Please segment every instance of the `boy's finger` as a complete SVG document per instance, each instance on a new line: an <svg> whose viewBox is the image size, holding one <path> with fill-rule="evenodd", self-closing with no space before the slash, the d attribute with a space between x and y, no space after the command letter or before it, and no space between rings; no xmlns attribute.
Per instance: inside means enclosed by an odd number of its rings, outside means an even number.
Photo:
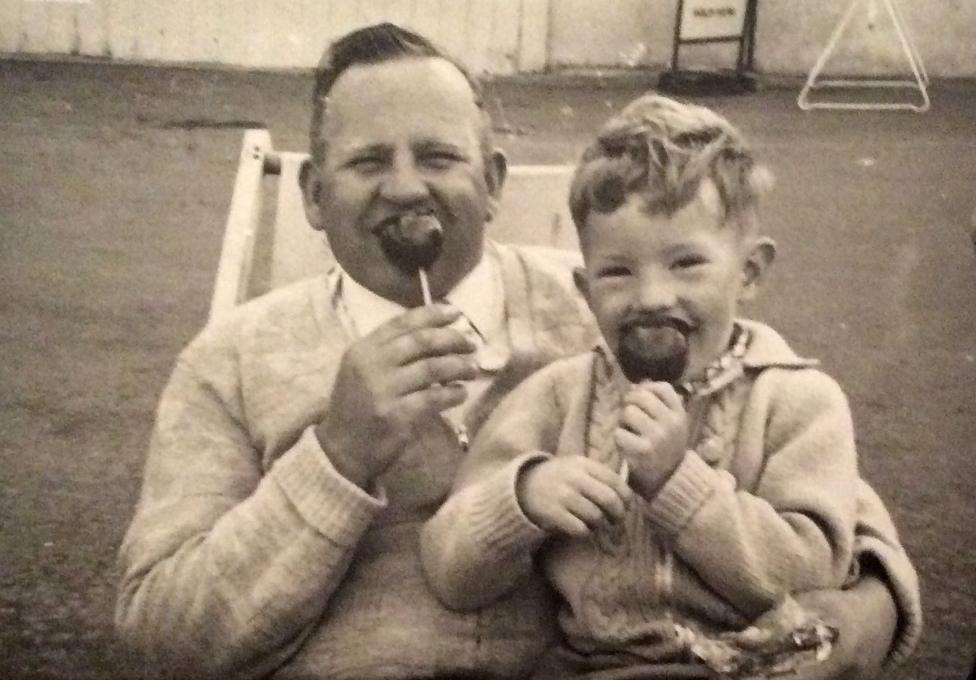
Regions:
<svg viewBox="0 0 976 680"><path fill-rule="evenodd" d="M616 521L622 519L626 513L626 505L620 493L612 486L592 476L581 482L580 491L585 497L599 507L604 518L609 518Z"/></svg>
<svg viewBox="0 0 976 680"><path fill-rule="evenodd" d="M587 473L601 484L611 489L619 498L624 503L630 502L633 492L622 475L608 466L592 459L586 459L590 463L587 467Z"/></svg>
<svg viewBox="0 0 976 680"><path fill-rule="evenodd" d="M620 449L633 455L642 456L646 456L651 454L652 448L649 442L642 437L624 428L617 428L614 432L614 438L615 442Z"/></svg>
<svg viewBox="0 0 976 680"><path fill-rule="evenodd" d="M553 520L554 528L564 533L579 538L584 538L590 535L591 531L587 525L581 520L568 511L565 511Z"/></svg>
<svg viewBox="0 0 976 680"><path fill-rule="evenodd" d="M590 529L600 526L604 521L604 512L598 505L581 493L572 496L565 501L564 507L574 516L580 520Z"/></svg>
<svg viewBox="0 0 976 680"><path fill-rule="evenodd" d="M646 391L652 393L672 410L680 409L684 409L684 403L682 398L678 393L674 386L669 383L663 382L650 382L644 384Z"/></svg>
<svg viewBox="0 0 976 680"><path fill-rule="evenodd" d="M654 385L664 385L673 392L673 388L665 383L648 383L639 388L628 392L624 399L625 409L629 407L637 409L653 419L660 419L679 409L683 409L683 405L675 392L674 394L677 399L677 403L669 402L666 397L661 395L658 390L654 389Z"/></svg>
<svg viewBox="0 0 976 680"><path fill-rule="evenodd" d="M621 411L619 424L625 428L636 434L647 434L655 427L655 415L646 411L643 407L633 404L628 404ZM663 417L663 413L667 413L666 408L659 404L657 408L658 412L657 417L659 418Z"/></svg>

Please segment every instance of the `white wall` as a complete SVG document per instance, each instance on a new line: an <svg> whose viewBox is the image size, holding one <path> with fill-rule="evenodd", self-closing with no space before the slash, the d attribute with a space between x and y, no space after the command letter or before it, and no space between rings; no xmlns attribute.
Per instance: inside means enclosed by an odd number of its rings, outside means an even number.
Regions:
<svg viewBox="0 0 976 680"><path fill-rule="evenodd" d="M538 0L75 0L0 0L0 52L88 55L140 61L187 62L212 62L253 67L309 67L316 64L326 43L348 31L375 22L391 20L421 32L464 60L475 71L502 73L543 68L545 37L533 35L533 26L545 30L547 4Z"/></svg>
<svg viewBox="0 0 976 680"><path fill-rule="evenodd" d="M676 0L617 0L602 2L591 0L550 0L549 67L591 67L648 66L661 69L670 63ZM798 75L809 72L851 0L759 0L755 58L757 70L768 73ZM976 77L976 0L895 0L929 72L937 77ZM849 73L873 73L908 72L908 67L881 0L875 0L876 22L868 29L869 0L864 0L830 64L838 71ZM735 46L710 45L681 47L682 66L733 66L735 59Z"/></svg>
<svg viewBox="0 0 976 680"><path fill-rule="evenodd" d="M574 68L662 67L669 63L676 0L0 0L0 52L35 54L79 54L127 60L175 62L214 62L253 67L308 67L314 65L327 41L353 28L388 19L421 31L461 58L475 71L501 74L545 69ZM849 0L760 0L756 63L761 72L798 75L808 72ZM931 75L976 77L976 0L897 0ZM864 12L852 26L850 43L839 50L836 69L857 74L904 70L899 47L881 12L873 29L868 29ZM688 65L732 65L735 51L729 46L683 47L681 60Z"/></svg>

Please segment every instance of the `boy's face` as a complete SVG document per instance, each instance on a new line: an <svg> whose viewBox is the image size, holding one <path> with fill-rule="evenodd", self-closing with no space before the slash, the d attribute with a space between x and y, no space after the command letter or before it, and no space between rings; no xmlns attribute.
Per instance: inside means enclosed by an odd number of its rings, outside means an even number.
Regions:
<svg viewBox="0 0 976 680"><path fill-rule="evenodd" d="M613 214L590 212L581 236L585 267L577 276L577 283L596 318L605 339L628 373L624 355L634 342L641 342L647 360L667 363L669 355L686 352L686 365L679 378L683 380L701 376L705 367L726 350L739 303L753 295L766 265L773 259L774 247L769 239L744 236L734 225L721 226L718 193L711 181L704 180L695 199L672 215L646 213L641 196L632 195Z"/></svg>

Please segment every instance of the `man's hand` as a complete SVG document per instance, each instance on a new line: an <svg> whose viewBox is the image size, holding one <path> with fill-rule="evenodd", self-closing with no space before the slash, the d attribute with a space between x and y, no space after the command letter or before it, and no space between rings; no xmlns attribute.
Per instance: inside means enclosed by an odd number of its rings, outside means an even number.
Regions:
<svg viewBox="0 0 976 680"><path fill-rule="evenodd" d="M625 395L619 425L614 434L615 442L628 463L633 487L646 499L652 499L682 461L687 447L688 431L687 416L681 398L670 384L662 382L647 382L635 387Z"/></svg>
<svg viewBox="0 0 976 680"><path fill-rule="evenodd" d="M791 680L867 680L878 677L883 663L891 647L897 623L897 611L891 594L884 582L871 575L865 575L848 590L820 590L793 594L794 599L805 609L839 631L830 656L822 662L800 667Z"/></svg>
<svg viewBox="0 0 976 680"><path fill-rule="evenodd" d="M578 537L585 537L596 528L623 520L632 493L623 478L603 463L581 456L567 456L554 458L536 464L521 472L517 486L518 500L527 517L539 527Z"/></svg>
<svg viewBox="0 0 976 680"><path fill-rule="evenodd" d="M418 421L463 402L466 397L466 389L456 382L473 379L477 374L471 355L475 348L473 343L457 330L447 327L461 315L457 310L445 305L433 305L409 310L350 345L342 358L325 416L316 428L316 436L338 472L358 486L364 487L398 458Z"/></svg>

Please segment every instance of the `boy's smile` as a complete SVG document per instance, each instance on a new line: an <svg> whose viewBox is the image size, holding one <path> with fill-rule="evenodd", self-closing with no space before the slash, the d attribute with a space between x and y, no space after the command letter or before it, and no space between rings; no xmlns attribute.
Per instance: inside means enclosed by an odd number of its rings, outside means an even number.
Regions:
<svg viewBox="0 0 976 680"><path fill-rule="evenodd" d="M646 363L655 374L649 378L671 382L695 378L727 348L739 303L752 297L765 266L773 259L773 242L742 231L736 223L721 224L718 193L711 181L705 179L692 201L669 216L662 212L648 213L643 196L631 194L623 205L611 213L590 212L580 235L585 264L576 281L594 314L605 339L630 380L640 377L637 363Z"/></svg>

